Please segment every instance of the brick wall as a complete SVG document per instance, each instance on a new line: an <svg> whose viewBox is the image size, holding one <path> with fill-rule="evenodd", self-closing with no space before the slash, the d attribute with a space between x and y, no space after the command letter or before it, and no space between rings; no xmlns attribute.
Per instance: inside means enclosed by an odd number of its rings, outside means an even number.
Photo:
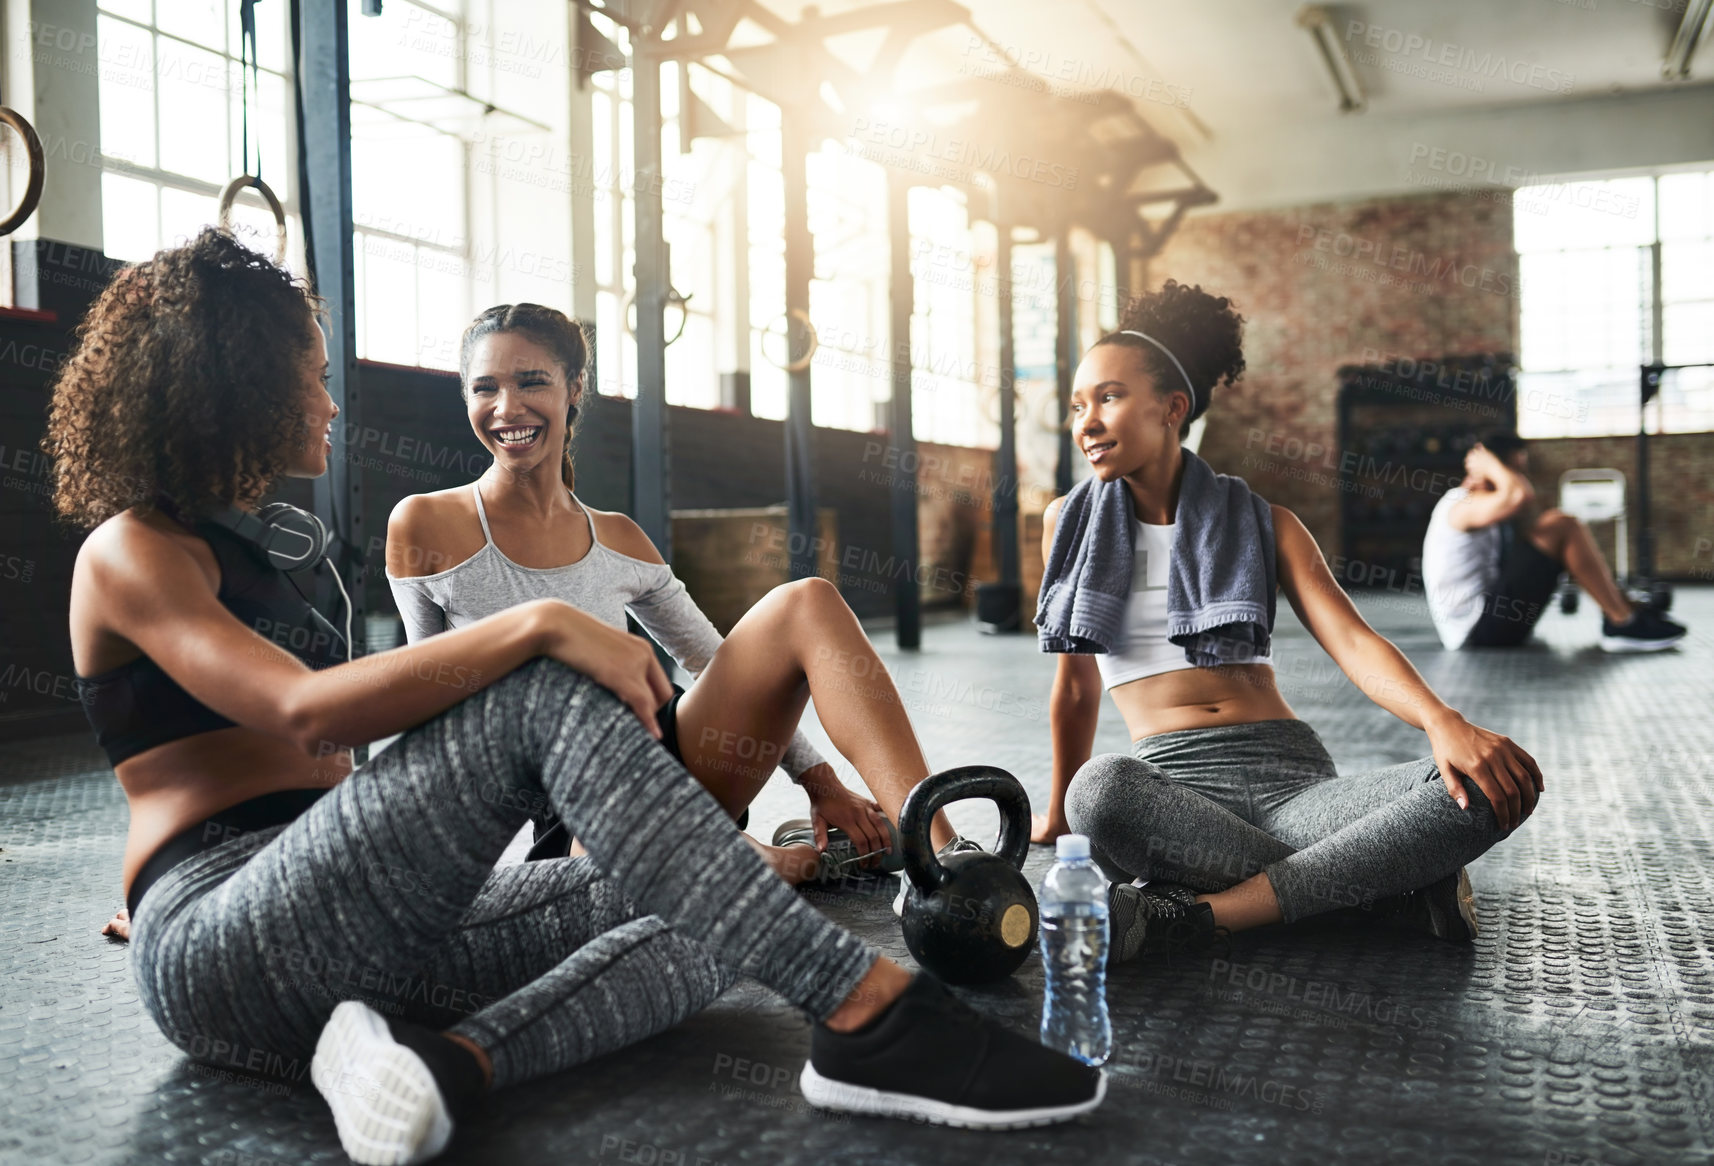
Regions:
<svg viewBox="0 0 1714 1166"><path fill-rule="evenodd" d="M1163 252L1150 263L1149 286L1174 278L1232 298L1247 320L1244 345L1248 370L1236 387L1217 391L1200 451L1216 470L1245 476L1270 501L1293 508L1328 552L1340 546L1339 492L1278 473L1249 472L1245 450L1254 430L1337 450L1337 370L1341 365L1374 363L1389 356L1431 357L1454 353L1515 352L1517 331L1517 259L1511 243L1511 209L1507 203L1436 194L1260 211L1199 214L1187 219Z"/></svg>

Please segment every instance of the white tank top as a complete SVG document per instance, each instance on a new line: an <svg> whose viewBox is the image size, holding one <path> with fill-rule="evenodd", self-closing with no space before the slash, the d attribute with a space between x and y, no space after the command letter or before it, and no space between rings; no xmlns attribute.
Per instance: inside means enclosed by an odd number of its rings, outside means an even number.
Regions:
<svg viewBox="0 0 1714 1166"><path fill-rule="evenodd" d="M1107 690L1137 679L1194 667L1182 646L1170 642L1167 637L1167 606L1168 576L1176 524L1152 525L1131 518L1134 543L1132 591L1127 603L1120 640L1106 653L1093 655ZM1256 657L1246 663L1271 665L1271 654Z"/></svg>
<svg viewBox="0 0 1714 1166"><path fill-rule="evenodd" d="M484 547L463 562L436 573L409 577L387 576L410 644L471 623L529 600L547 597L563 599L614 628L625 630L627 610L692 676L700 676L724 640L667 565L634 559L600 542L591 512L572 494L588 521L591 544L589 552L577 562L545 568L524 567L505 556L494 542L478 483L470 484L484 537ZM800 729L778 763L795 779L824 760Z"/></svg>

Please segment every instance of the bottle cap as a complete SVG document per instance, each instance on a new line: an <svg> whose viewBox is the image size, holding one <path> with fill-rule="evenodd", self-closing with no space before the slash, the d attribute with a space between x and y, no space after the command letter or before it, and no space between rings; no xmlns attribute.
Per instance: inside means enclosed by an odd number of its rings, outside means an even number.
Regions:
<svg viewBox="0 0 1714 1166"><path fill-rule="evenodd" d="M1086 859L1090 857L1090 845L1088 837L1080 834L1067 834L1059 837L1056 843L1056 858L1061 859Z"/></svg>

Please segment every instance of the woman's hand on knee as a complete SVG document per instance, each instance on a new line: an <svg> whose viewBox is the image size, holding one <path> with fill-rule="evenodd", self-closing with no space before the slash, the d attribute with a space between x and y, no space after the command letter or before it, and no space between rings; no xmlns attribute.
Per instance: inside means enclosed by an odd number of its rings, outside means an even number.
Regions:
<svg viewBox="0 0 1714 1166"><path fill-rule="evenodd" d="M1428 729L1434 759L1449 793L1462 808L1469 809L1470 799L1463 783L1466 778L1479 788L1488 801L1502 830L1512 831L1532 813L1545 784L1535 759L1509 738L1474 725L1454 714L1453 718Z"/></svg>
<svg viewBox="0 0 1714 1166"><path fill-rule="evenodd" d="M586 675L608 689L634 712L657 740L662 734L654 714L671 697L673 690L648 640L611 627L593 616L559 600L539 600L540 616L545 625L542 654L561 662Z"/></svg>

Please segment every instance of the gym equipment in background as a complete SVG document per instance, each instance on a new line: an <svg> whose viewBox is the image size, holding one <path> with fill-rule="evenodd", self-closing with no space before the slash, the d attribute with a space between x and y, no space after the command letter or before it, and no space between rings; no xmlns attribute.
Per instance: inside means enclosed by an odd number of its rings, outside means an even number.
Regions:
<svg viewBox="0 0 1714 1166"><path fill-rule="evenodd" d="M1034 945L1039 923L1037 900L1021 869L1028 851L1031 823L1029 797L1013 775L996 767L976 765L955 768L926 777L909 795L901 812L899 826L905 852L905 873L908 883L901 924L906 946L921 965L947 983L963 985L992 982L1009 976L1025 961ZM935 852L928 833L935 812L951 802L972 798L993 800L1000 809L1001 825L994 852L955 853L942 860Z"/></svg>
<svg viewBox="0 0 1714 1166"><path fill-rule="evenodd" d="M40 139L31 123L10 107L0 106L0 123L12 128L24 141L28 160L28 178L24 195L17 207L0 220L0 237L10 235L32 215L41 201L45 176L45 154Z"/></svg>
<svg viewBox="0 0 1714 1166"><path fill-rule="evenodd" d="M228 234L233 234L231 223L232 206L239 193L248 187L257 190L268 206L274 217L276 226L273 262L278 266L284 266L287 254L287 219L282 205L272 190L259 177L243 173L229 181L222 190L218 204L217 225L220 230Z"/></svg>
<svg viewBox="0 0 1714 1166"><path fill-rule="evenodd" d="M1623 580L1628 572L1628 530L1625 504L1626 480L1622 471L1608 468L1569 469L1560 476L1558 490L1558 508L1586 523L1613 521L1616 525L1614 568L1618 579ZM1562 576L1558 592L1559 609L1565 614L1574 614L1578 608L1580 589L1567 573Z"/></svg>
<svg viewBox="0 0 1714 1166"><path fill-rule="evenodd" d="M1636 501L1638 532L1637 570L1635 575L1620 580L1632 603L1646 603L1663 612L1670 609L1673 595L1671 585L1655 578L1654 537L1650 522L1649 434L1646 419L1647 405L1659 394L1666 372L1689 368L1714 368L1714 362L1694 362L1683 364L1648 364L1640 366L1639 421L1636 456Z"/></svg>
<svg viewBox="0 0 1714 1166"><path fill-rule="evenodd" d="M255 0L240 0L239 9L240 39L240 65L242 133L241 142L243 172L225 185L219 198L217 216L218 229L235 237L231 224L232 206L239 193L246 188L256 189L265 202L275 219L275 243L273 262L278 266L285 267L288 237L286 216L280 201L263 180L260 135L256 142L254 172L250 167L251 154L248 115L252 88L259 94L259 69L256 43Z"/></svg>
<svg viewBox="0 0 1714 1166"><path fill-rule="evenodd" d="M1517 403L1512 355L1501 353L1417 359L1402 355L1379 364L1342 366L1338 371L1339 446L1331 451L1295 434L1269 433L1249 448L1240 473L1265 497L1275 482L1300 492L1308 481L1318 496L1337 483L1341 509L1343 568L1334 573L1343 588L1378 587L1406 594L1421 594L1421 550L1430 515L1443 494L1463 479L1465 454L1486 432L1516 430Z"/></svg>

